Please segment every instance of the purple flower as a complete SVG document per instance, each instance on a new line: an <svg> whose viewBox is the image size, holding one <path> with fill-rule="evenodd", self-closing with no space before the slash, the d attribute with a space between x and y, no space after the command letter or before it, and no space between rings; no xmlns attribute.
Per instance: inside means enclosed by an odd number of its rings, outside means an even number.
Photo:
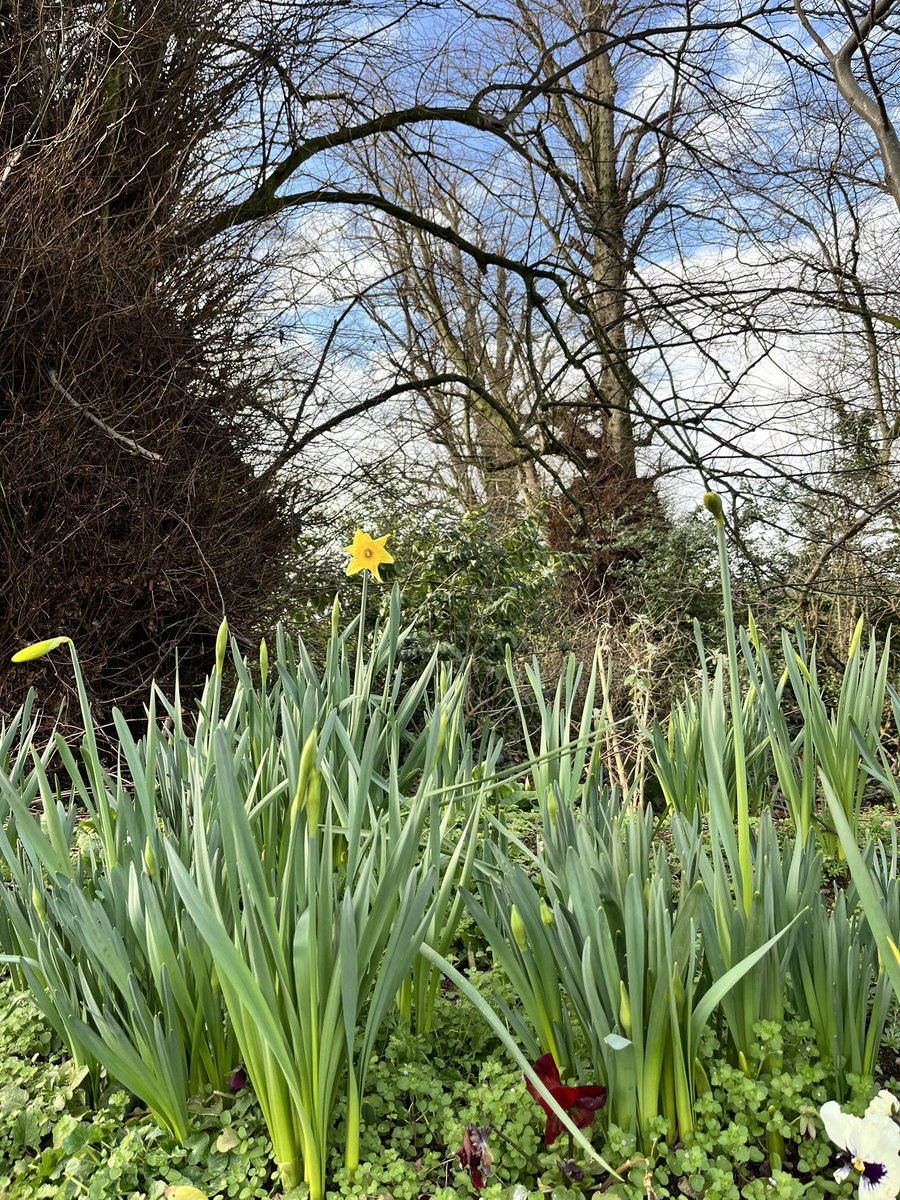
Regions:
<svg viewBox="0 0 900 1200"><path fill-rule="evenodd" d="M237 1066L229 1077L227 1082L229 1089L233 1092L238 1092L247 1086L247 1075L243 1062Z"/></svg>

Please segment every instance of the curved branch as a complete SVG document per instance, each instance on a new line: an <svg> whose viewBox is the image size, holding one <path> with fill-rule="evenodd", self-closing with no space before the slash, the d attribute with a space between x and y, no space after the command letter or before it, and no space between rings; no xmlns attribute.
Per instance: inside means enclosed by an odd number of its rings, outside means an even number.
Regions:
<svg viewBox="0 0 900 1200"><path fill-rule="evenodd" d="M390 112L357 125L343 127L322 135L308 139L291 151L275 165L264 180L245 200L236 202L193 228L188 235L188 242L197 246L226 230L247 222L273 216L285 206L277 191L299 168L314 157L328 150L362 141L378 134L395 131L406 126L430 122L450 122L497 134L505 133L507 121L470 106L459 108L418 105Z"/></svg>

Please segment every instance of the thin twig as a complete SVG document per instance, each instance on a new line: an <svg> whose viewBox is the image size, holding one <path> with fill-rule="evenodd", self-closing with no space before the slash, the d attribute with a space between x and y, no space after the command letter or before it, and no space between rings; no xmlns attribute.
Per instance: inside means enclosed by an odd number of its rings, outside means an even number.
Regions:
<svg viewBox="0 0 900 1200"><path fill-rule="evenodd" d="M55 371L51 369L47 372L49 380L54 389L67 400L72 407L81 413L108 436L123 445L132 452L140 455L152 461L163 463L162 457L158 454L146 449L133 439L126 436L117 431L103 421L93 410L77 401L67 389L61 384Z"/></svg>

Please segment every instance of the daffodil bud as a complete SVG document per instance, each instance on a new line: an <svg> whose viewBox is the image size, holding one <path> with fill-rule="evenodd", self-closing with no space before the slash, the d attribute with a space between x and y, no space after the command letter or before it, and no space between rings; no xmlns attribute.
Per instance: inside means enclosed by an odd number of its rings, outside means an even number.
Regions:
<svg viewBox="0 0 900 1200"><path fill-rule="evenodd" d="M517 908L514 904L510 913L510 925L512 934L515 941L520 950L524 950L527 945L527 941L525 927Z"/></svg>
<svg viewBox="0 0 900 1200"><path fill-rule="evenodd" d="M12 663L19 663L36 660L64 644L72 645L72 640L66 636L59 636L32 644L16 652L11 658Z"/></svg>
<svg viewBox="0 0 900 1200"><path fill-rule="evenodd" d="M715 492L706 492L703 501L704 506L713 516L718 525L723 524L724 520L723 508L721 498Z"/></svg>
<svg viewBox="0 0 900 1200"><path fill-rule="evenodd" d="M542 922L546 926L551 926L554 921L553 915L545 900L542 900L540 906L540 913Z"/></svg>
<svg viewBox="0 0 900 1200"><path fill-rule="evenodd" d="M295 819L302 809L306 812L308 832L314 833L318 826L320 811L320 776L316 766L317 750L317 736L315 727L308 737L302 750L298 777L297 789L292 808L292 819Z"/></svg>
<svg viewBox="0 0 900 1200"><path fill-rule="evenodd" d="M45 907L43 898L36 885L33 885L31 898L33 907L42 925L45 921Z"/></svg>
<svg viewBox="0 0 900 1200"><path fill-rule="evenodd" d="M265 639L261 639L259 651L260 672L261 680L265 681L268 674L268 660L267 645Z"/></svg>
<svg viewBox="0 0 900 1200"><path fill-rule="evenodd" d="M741 1071L748 1077L750 1076L749 1064L743 1051L739 1051L738 1056L738 1065Z"/></svg>
<svg viewBox="0 0 900 1200"><path fill-rule="evenodd" d="M848 659L852 659L858 650L864 626L864 617L861 616L856 625L851 640L848 652Z"/></svg>
<svg viewBox="0 0 900 1200"><path fill-rule="evenodd" d="M148 875L152 878L155 876L157 864L156 856L148 836L145 842L143 853L143 859Z"/></svg>
<svg viewBox="0 0 900 1200"><path fill-rule="evenodd" d="M331 637L334 638L337 636L339 621L340 610L339 605L339 600L336 594L333 604L331 616Z"/></svg>
<svg viewBox="0 0 900 1200"><path fill-rule="evenodd" d="M215 652L215 670L217 675L221 676L223 672L225 656L228 643L228 627L227 618L223 618L217 633Z"/></svg>
<svg viewBox="0 0 900 1200"><path fill-rule="evenodd" d="M630 1001L624 981L620 979L620 997L619 1020L625 1036L631 1039L632 1029L632 1021Z"/></svg>
<svg viewBox="0 0 900 1200"><path fill-rule="evenodd" d="M435 750L435 761L439 757L444 746L446 738L447 720L447 716L446 709L442 707L439 719L438 734Z"/></svg>
<svg viewBox="0 0 900 1200"><path fill-rule="evenodd" d="M558 805L555 792L551 787L547 795L547 813L551 824L555 824L558 809Z"/></svg>

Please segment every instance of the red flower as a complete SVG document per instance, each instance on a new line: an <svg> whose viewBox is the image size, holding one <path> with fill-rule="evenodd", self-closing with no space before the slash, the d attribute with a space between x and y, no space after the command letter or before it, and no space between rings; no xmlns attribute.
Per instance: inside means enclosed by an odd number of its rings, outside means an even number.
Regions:
<svg viewBox="0 0 900 1200"><path fill-rule="evenodd" d="M533 1070L559 1106L568 1114L579 1129L588 1128L592 1123L595 1113L606 1103L608 1089L599 1085L569 1087L561 1085L558 1069L552 1055L548 1053L541 1056L533 1065ZM527 1076L524 1076L526 1087L531 1095L546 1112L545 1143L551 1146L563 1129L562 1124Z"/></svg>
<svg viewBox="0 0 900 1200"><path fill-rule="evenodd" d="M468 1124L465 1129L462 1147L456 1152L462 1167L469 1170L472 1184L476 1190L481 1190L485 1185L486 1178L491 1174L492 1160L486 1140L490 1130L489 1126L481 1129Z"/></svg>

